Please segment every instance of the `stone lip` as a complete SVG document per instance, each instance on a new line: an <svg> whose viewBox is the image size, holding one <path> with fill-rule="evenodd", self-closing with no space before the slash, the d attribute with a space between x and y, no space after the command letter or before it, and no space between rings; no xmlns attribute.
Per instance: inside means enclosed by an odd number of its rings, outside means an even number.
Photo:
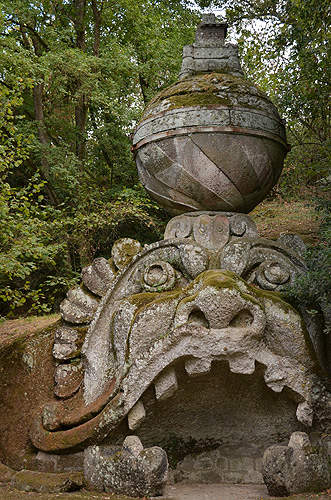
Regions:
<svg viewBox="0 0 331 500"><path fill-rule="evenodd" d="M83 473L79 472L59 473L49 473L26 470L22 470L13 475L11 482L11 486L18 490L27 492L50 493L70 492L78 490L82 488L84 483Z"/></svg>

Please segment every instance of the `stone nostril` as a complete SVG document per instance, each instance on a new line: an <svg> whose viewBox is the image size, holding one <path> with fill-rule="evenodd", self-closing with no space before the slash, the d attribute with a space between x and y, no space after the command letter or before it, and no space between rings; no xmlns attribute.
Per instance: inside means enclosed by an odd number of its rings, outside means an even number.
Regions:
<svg viewBox="0 0 331 500"><path fill-rule="evenodd" d="M205 315L202 311L198 309L193 309L189 315L188 320L189 323L195 323L200 325L206 328L209 328L209 322Z"/></svg>
<svg viewBox="0 0 331 500"><path fill-rule="evenodd" d="M233 317L229 324L230 327L245 327L249 326L253 323L254 319L253 315L251 313L248 309L242 309Z"/></svg>

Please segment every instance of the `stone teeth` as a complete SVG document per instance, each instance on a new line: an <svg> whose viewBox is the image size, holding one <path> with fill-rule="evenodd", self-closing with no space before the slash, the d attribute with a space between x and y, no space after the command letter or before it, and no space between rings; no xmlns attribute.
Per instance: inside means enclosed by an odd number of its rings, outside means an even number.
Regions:
<svg viewBox="0 0 331 500"><path fill-rule="evenodd" d="M196 359L191 359L186 361L185 364L185 368L188 375L193 377L209 373L211 368L211 360L209 359L202 359L194 358Z"/></svg>
<svg viewBox="0 0 331 500"><path fill-rule="evenodd" d="M234 357L229 357L229 359L228 359L230 371L234 373L246 374L250 374L254 373L255 369L255 359L251 358L247 356L236 356Z"/></svg>
<svg viewBox="0 0 331 500"><path fill-rule="evenodd" d="M132 408L128 414L128 425L129 429L133 431L139 427L145 418L146 417L146 413L145 408L142 402L139 400Z"/></svg>
<svg viewBox="0 0 331 500"><path fill-rule="evenodd" d="M308 402L304 401L298 405L296 412L297 419L302 423L307 426L310 427L312 426L314 413L312 408Z"/></svg>
<svg viewBox="0 0 331 500"><path fill-rule="evenodd" d="M265 372L264 375L265 384L275 392L281 392L286 384L286 373L280 368L276 366L269 366Z"/></svg>
<svg viewBox="0 0 331 500"><path fill-rule="evenodd" d="M171 397L178 388L178 384L176 374L174 369L170 368L163 373L156 379L154 383L155 385L155 389L156 399L161 401Z"/></svg>

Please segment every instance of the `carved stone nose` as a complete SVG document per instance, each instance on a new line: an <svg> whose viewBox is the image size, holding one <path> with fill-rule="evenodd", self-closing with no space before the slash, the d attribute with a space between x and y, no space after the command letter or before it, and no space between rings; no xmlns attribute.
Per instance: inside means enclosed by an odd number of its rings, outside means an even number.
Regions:
<svg viewBox="0 0 331 500"><path fill-rule="evenodd" d="M217 290L216 283L214 287L208 286L202 289L192 297L188 297L181 301L177 309L175 319L175 328L186 323L191 323L199 325L209 329L226 329L230 328L243 329L250 329L258 334L263 332L265 325L264 314L262 308L255 299L250 301L249 295L245 293L245 297L237 290L224 287Z"/></svg>

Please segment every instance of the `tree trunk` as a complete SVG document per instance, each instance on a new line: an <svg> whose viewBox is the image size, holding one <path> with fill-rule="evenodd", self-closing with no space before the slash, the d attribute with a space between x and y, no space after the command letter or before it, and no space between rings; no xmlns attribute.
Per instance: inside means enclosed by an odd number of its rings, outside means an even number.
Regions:
<svg viewBox="0 0 331 500"><path fill-rule="evenodd" d="M76 139L76 154L81 162L85 159L86 142L85 133L88 108L88 103L84 94L79 98L79 102L75 106ZM85 53L85 28L84 21L86 5L86 0L75 0L76 14L75 20L76 42L76 47Z"/></svg>
<svg viewBox="0 0 331 500"><path fill-rule="evenodd" d="M148 102L148 97L147 93L149 86L147 82L142 76L139 72L139 81L143 98L143 99L145 106Z"/></svg>
<svg viewBox="0 0 331 500"><path fill-rule="evenodd" d="M100 38L101 20L101 16L102 6L100 10L98 10L97 4L97 0L92 0L92 8L94 20L94 39L93 54L97 57L99 57L100 47Z"/></svg>

